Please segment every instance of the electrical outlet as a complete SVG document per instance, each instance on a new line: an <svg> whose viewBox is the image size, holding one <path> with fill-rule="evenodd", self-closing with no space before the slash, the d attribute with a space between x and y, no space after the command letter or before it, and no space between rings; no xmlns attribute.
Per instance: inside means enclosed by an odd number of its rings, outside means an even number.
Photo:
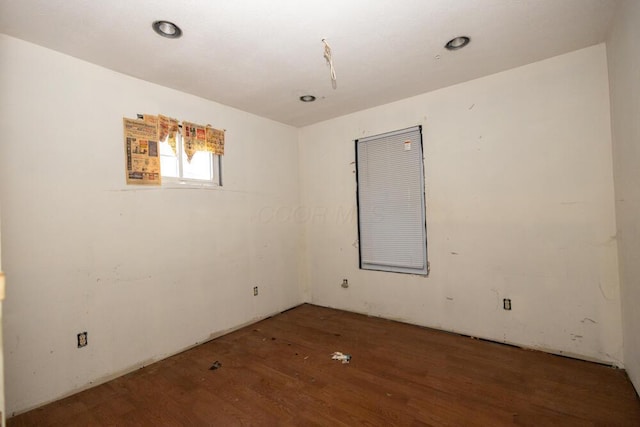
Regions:
<svg viewBox="0 0 640 427"><path fill-rule="evenodd" d="M87 346L88 342L88 334L86 331L77 334L77 347L80 348Z"/></svg>
<svg viewBox="0 0 640 427"><path fill-rule="evenodd" d="M512 309L511 300L507 298L503 299L503 306L504 310L510 310Z"/></svg>
<svg viewBox="0 0 640 427"><path fill-rule="evenodd" d="M253 290L253 294L254 296L258 296L259 291L258 290L258 286L254 286Z"/></svg>

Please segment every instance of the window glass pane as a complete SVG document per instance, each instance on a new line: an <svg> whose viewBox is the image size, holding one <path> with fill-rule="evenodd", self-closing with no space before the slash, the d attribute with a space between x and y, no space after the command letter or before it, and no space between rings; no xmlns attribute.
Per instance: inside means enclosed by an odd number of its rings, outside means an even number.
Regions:
<svg viewBox="0 0 640 427"><path fill-rule="evenodd" d="M160 150L161 170L162 176L169 177L179 177L178 160L171 148L167 142L160 142Z"/></svg>
<svg viewBox="0 0 640 427"><path fill-rule="evenodd" d="M199 152L201 151L195 153L190 162L187 161L187 156L183 152L182 158L183 178L190 179L205 180L212 181L212 154L208 152Z"/></svg>

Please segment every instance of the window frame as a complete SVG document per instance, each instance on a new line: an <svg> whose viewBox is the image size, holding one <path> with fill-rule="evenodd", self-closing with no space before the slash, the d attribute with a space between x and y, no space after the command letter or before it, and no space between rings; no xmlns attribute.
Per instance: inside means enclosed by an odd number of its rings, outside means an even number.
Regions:
<svg viewBox="0 0 640 427"><path fill-rule="evenodd" d="M223 163L222 158L223 156L209 152L205 152L210 156L209 166L210 166L211 179L201 179L184 177L184 165L186 154L184 150L183 139L181 132L176 133L176 152L174 157L177 165L178 176L164 175L161 167L162 184L176 184L181 186L204 187L223 187ZM159 144L166 144L168 141L159 141ZM162 165L162 157L170 157L166 155L160 154Z"/></svg>
<svg viewBox="0 0 640 427"><path fill-rule="evenodd" d="M358 231L359 269L368 270L419 275L427 277L429 273L426 203L426 189L422 125L384 133L354 140L355 150L356 188L357 220ZM416 162L416 156L419 157L418 177L412 177L411 181L407 183L407 196L402 196L407 203L401 206L393 205L392 209L387 209L389 203L382 204L378 199L381 194L385 196L384 187L371 189L370 178L371 174L368 151L364 151L363 157L367 156L366 166L362 167L364 159L360 159L360 151L367 142L390 143L404 140L404 148L400 149L390 145L384 148L402 161L401 155L389 150L397 149L399 154L405 151L416 150L419 154L414 154L410 161ZM399 239L390 243L379 237L400 223L404 225L411 223L412 231L421 233L418 240L408 243L403 242L407 248L414 249L419 247L422 264L420 268L400 265L399 259L395 264L382 259L371 262L372 252L378 254L381 250L391 255ZM375 210L383 206L382 221L369 219L373 216L379 216ZM416 209L420 207L420 217L415 216L415 211L410 221L400 222L412 215L411 208ZM419 205L415 201L415 187L410 189L409 185L417 186L419 182ZM400 219L396 219L389 211L400 211ZM393 183L401 185L405 183L399 178ZM391 176L381 169L380 176ZM360 175L364 172L368 173L366 179ZM408 148L406 138L411 136ZM365 191L369 194L362 198ZM369 201L372 194L374 201ZM411 148L415 143L419 146ZM412 163L415 170L416 164Z"/></svg>

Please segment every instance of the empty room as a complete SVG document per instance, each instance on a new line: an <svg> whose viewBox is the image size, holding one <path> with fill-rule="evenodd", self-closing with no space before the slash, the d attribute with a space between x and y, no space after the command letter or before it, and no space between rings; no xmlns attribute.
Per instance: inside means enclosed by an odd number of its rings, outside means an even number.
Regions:
<svg viewBox="0 0 640 427"><path fill-rule="evenodd" d="M0 364L0 408L3 426L139 425L150 426L308 425L531 425L640 425L640 163L640 2L635 0L307 0L167 1L0 0Z"/></svg>

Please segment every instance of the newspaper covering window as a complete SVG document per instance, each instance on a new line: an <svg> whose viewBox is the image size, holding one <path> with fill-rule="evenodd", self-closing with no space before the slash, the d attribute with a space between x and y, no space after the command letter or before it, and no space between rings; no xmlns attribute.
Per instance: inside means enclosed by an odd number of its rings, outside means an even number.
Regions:
<svg viewBox="0 0 640 427"><path fill-rule="evenodd" d="M143 120L138 120L123 118L126 159L126 184L161 185L160 160L158 146L157 124L150 123Z"/></svg>
<svg viewBox="0 0 640 427"><path fill-rule="evenodd" d="M162 142L166 141L171 148L174 154L176 154L177 136L179 129L179 124L178 120L168 117L162 115L158 115L158 141Z"/></svg>
<svg viewBox="0 0 640 427"><path fill-rule="evenodd" d="M124 118L127 184L148 184L157 185L161 184L162 168L176 169L165 171L166 176L208 181L213 180L214 161L217 157L218 167L218 185L221 181L221 157L224 153L225 137L225 130L216 129L208 125L204 126L186 121L180 122L176 119L161 115L138 114L138 120ZM202 173L192 176L193 169L207 169L210 178L201 178ZM203 168L202 155L195 156L199 153L209 153L207 167ZM195 167L191 167L194 156L198 158ZM181 136L181 143L177 140Z"/></svg>
<svg viewBox="0 0 640 427"><path fill-rule="evenodd" d="M207 139L206 150L216 155L224 155L224 137L225 135L223 130L215 129L207 125L206 132L207 132L206 139Z"/></svg>
<svg viewBox="0 0 640 427"><path fill-rule="evenodd" d="M183 121L183 137L184 151L187 157L188 162L190 162L196 152L201 151L206 151L207 142L206 141L206 130L205 126Z"/></svg>

